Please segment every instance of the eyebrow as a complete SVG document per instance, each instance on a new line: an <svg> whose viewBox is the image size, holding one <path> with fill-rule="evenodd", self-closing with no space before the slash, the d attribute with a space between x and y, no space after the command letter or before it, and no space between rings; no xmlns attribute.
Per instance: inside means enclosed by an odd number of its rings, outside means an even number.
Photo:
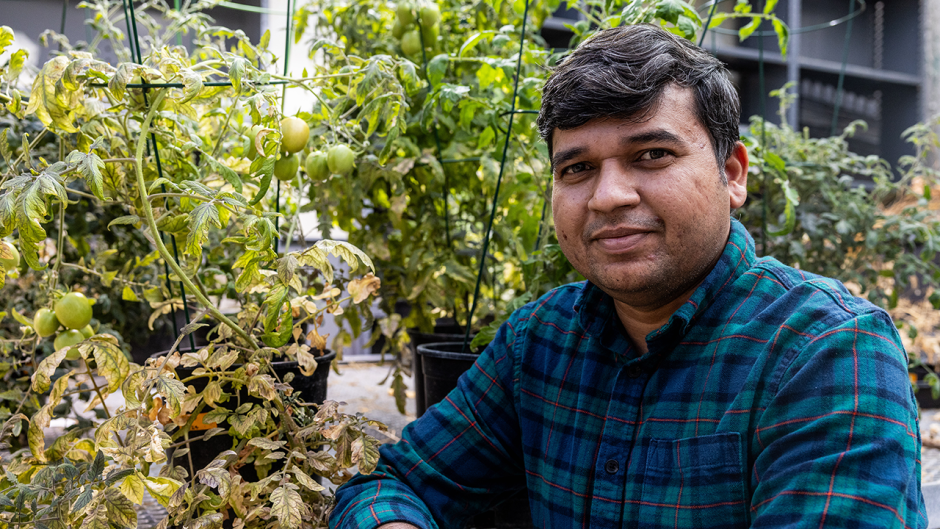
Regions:
<svg viewBox="0 0 940 529"><path fill-rule="evenodd" d="M620 139L620 144L625 146L633 144L664 143L678 146L684 144L684 141L678 136L666 130L660 129L629 136L625 136ZM553 174L558 166L567 161L577 157L585 153L588 149L582 146L578 146L555 153L551 160L551 170Z"/></svg>

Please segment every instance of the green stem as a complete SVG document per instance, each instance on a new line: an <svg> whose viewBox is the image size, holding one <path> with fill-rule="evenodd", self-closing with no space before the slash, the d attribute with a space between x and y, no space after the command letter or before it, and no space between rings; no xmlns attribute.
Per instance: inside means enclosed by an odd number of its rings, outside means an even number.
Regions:
<svg viewBox="0 0 940 529"><path fill-rule="evenodd" d="M105 400L94 378L94 375L92 375L91 370L86 363L86 374L88 375L90 383L101 402L104 412L107 418L110 419L111 415L105 403ZM120 437L117 438L120 440Z"/></svg>
<svg viewBox="0 0 940 529"><path fill-rule="evenodd" d="M141 140L137 144L135 162L138 190L142 204L142 208L153 237L154 242L160 255L177 276L180 281L215 318L230 327L234 333L251 344L254 349L260 348L253 337L217 309L199 290L185 273L164 245L157 226L147 192L142 166L145 146L151 123L166 94L166 89L160 89L157 94L141 126L140 135Z"/></svg>
<svg viewBox="0 0 940 529"><path fill-rule="evenodd" d="M62 262L65 226L64 223L64 213L66 205L64 203L60 203L59 214L59 220L58 235L56 253L56 259L51 276L53 283L53 289L58 283L59 274L58 272Z"/></svg>
<svg viewBox="0 0 940 529"><path fill-rule="evenodd" d="M159 193L157 194L149 195L147 200L151 200L170 197L187 198L200 200L206 202L214 202L214 199L197 194L175 193ZM221 202L217 203L232 213L238 215L239 212L226 204Z"/></svg>
<svg viewBox="0 0 940 529"><path fill-rule="evenodd" d="M241 92L236 92L235 97L221 129L217 141L211 154L212 159L216 157L220 148L225 135L226 130L227 130L232 117L237 107L235 103L240 93Z"/></svg>

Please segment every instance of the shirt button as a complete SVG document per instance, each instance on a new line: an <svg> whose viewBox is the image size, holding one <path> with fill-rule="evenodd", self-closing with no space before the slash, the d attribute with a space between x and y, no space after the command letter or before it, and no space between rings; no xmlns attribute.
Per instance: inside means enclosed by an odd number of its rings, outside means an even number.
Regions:
<svg viewBox="0 0 940 529"><path fill-rule="evenodd" d="M629 368L628 372L628 376L631 378L638 378L643 372L643 371L639 366L635 365Z"/></svg>
<svg viewBox="0 0 940 529"><path fill-rule="evenodd" d="M607 473L612 474L616 474L619 469L619 463L613 459L609 459L605 464L605 469Z"/></svg>

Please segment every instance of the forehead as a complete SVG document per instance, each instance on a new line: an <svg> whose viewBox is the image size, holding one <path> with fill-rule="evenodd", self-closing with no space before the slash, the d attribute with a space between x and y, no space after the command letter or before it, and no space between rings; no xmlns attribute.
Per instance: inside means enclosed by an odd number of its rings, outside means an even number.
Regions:
<svg viewBox="0 0 940 529"><path fill-rule="evenodd" d="M672 135L690 142L697 142L703 137L708 139L708 132L702 124L696 111L696 103L692 89L671 85L666 88L660 98L652 107L636 116L628 118L595 118L580 126L570 129L555 129L552 136L552 147L554 152L574 147L587 147L601 140L618 138L630 144L630 138L648 138L656 136L655 131L667 131Z"/></svg>

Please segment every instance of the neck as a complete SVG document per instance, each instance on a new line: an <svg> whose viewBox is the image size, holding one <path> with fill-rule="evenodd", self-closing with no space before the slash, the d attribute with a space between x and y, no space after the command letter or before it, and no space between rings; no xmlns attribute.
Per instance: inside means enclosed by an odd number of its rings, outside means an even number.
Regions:
<svg viewBox="0 0 940 529"><path fill-rule="evenodd" d="M674 299L667 304L654 307L638 307L629 305L615 299L615 307L619 318L631 342L641 355L648 352L646 336L650 333L660 328L668 322L670 317L687 301L698 286L700 282L690 289Z"/></svg>

